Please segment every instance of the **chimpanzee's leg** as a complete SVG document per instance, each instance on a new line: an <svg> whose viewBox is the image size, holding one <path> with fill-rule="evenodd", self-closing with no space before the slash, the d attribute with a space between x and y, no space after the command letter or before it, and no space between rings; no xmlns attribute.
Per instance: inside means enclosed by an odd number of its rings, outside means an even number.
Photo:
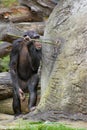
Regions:
<svg viewBox="0 0 87 130"><path fill-rule="evenodd" d="M19 116L21 113L21 106L20 99L19 92L16 92L20 90L17 90L13 89L13 108L15 116Z"/></svg>
<svg viewBox="0 0 87 130"><path fill-rule="evenodd" d="M29 109L31 112L36 105L37 97L37 86L39 81L39 77L38 74L33 75L29 80L28 83L29 95L30 93L29 102Z"/></svg>
<svg viewBox="0 0 87 130"><path fill-rule="evenodd" d="M20 99L19 88L18 81L18 77L14 70L12 68L10 71L12 81L13 89L13 108L15 116L17 116L21 114L21 106Z"/></svg>

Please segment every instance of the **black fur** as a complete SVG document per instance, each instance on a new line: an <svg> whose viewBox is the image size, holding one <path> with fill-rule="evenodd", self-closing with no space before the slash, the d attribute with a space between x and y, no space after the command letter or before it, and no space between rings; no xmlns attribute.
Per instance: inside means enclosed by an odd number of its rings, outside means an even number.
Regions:
<svg viewBox="0 0 87 130"><path fill-rule="evenodd" d="M21 114L21 109L20 98L20 94L19 89L20 87L22 91L23 91L28 88L28 90L30 94L29 103L29 109L30 109L34 106L36 105L37 95L37 86L39 81L39 77L38 74L37 74L40 63L42 53L41 55L41 49L39 49L39 50L35 48L34 41L25 41L24 38L21 38L16 40L13 43L12 52L11 50L10 59L10 72L12 80L13 88L13 108L15 115L17 115Z"/></svg>

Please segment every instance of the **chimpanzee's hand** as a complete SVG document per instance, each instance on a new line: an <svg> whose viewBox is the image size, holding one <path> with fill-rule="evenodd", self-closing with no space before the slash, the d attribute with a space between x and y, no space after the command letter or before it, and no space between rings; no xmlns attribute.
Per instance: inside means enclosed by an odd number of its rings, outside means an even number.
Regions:
<svg viewBox="0 0 87 130"><path fill-rule="evenodd" d="M21 101L24 101L25 99L25 95L21 88L19 88L19 93Z"/></svg>
<svg viewBox="0 0 87 130"><path fill-rule="evenodd" d="M41 43L36 41L35 43L34 41L34 45L37 50L40 50L42 47Z"/></svg>
<svg viewBox="0 0 87 130"><path fill-rule="evenodd" d="M28 35L24 37L24 41L30 41L31 40L29 36Z"/></svg>

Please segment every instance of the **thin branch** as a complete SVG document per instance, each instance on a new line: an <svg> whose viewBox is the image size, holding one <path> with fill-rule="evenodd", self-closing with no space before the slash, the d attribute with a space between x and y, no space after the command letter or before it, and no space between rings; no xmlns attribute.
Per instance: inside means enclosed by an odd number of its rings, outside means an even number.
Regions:
<svg viewBox="0 0 87 130"><path fill-rule="evenodd" d="M58 45L59 41L60 40L54 41L56 40L43 39L31 39L29 36L29 40L32 41L36 41L42 43L54 45ZM7 35L12 37L16 39L19 38L25 38L23 36L19 36L11 34L7 34Z"/></svg>

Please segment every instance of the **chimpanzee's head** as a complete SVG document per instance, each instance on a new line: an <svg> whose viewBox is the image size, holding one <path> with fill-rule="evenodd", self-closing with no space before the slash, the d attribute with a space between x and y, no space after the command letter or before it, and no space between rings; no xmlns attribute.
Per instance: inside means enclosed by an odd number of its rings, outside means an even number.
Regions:
<svg viewBox="0 0 87 130"><path fill-rule="evenodd" d="M31 39L29 38L34 39L39 39L40 37L40 36L37 32L30 30L26 32L25 32L23 36L25 40L29 41ZM34 45L37 50L41 49L42 46L40 42L35 41L34 44Z"/></svg>
<svg viewBox="0 0 87 130"><path fill-rule="evenodd" d="M40 35L36 32L32 30L25 32L23 36L23 37L27 37L28 36L32 39L39 39L40 37Z"/></svg>

